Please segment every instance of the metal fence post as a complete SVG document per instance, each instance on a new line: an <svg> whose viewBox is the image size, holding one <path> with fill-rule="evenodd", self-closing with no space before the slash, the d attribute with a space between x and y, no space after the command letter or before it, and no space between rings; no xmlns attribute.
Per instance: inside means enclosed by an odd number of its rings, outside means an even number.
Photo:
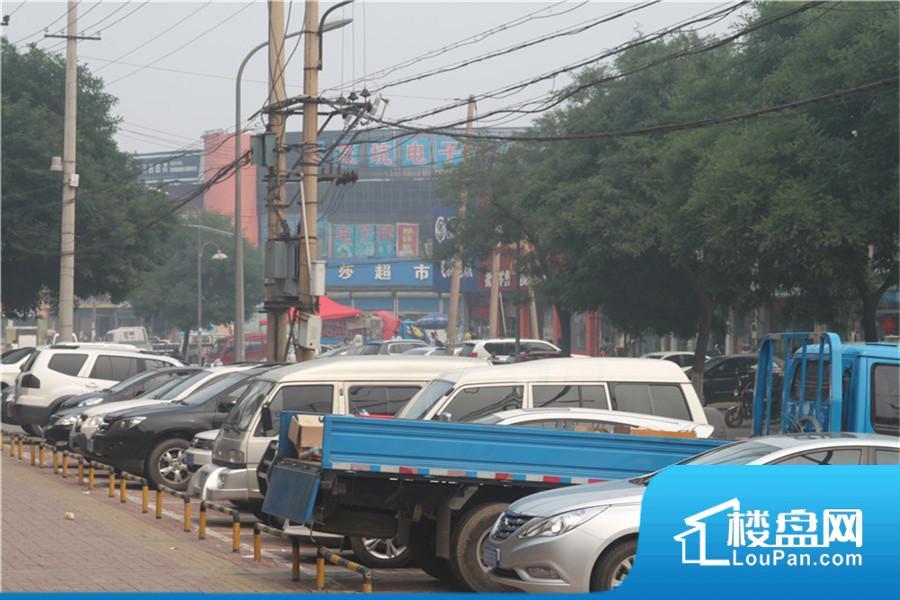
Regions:
<svg viewBox="0 0 900 600"><path fill-rule="evenodd" d="M160 519L162 518L163 502L163 495L161 487L158 486L156 490L156 495L155 518Z"/></svg>
<svg viewBox="0 0 900 600"><path fill-rule="evenodd" d="M185 532L191 532L190 513L190 498L186 494L183 496L184 510L184 521L183 528Z"/></svg>
<svg viewBox="0 0 900 600"><path fill-rule="evenodd" d="M88 473L88 491L92 491L94 487L95 472L95 468L93 464L90 463Z"/></svg>
<svg viewBox="0 0 900 600"><path fill-rule="evenodd" d="M316 589L320 591L324 590L325 586L325 561L324 557L320 551L318 551L316 559Z"/></svg>
<svg viewBox="0 0 900 600"><path fill-rule="evenodd" d="M127 499L127 482L124 474L120 479L120 503L126 503Z"/></svg>
<svg viewBox="0 0 900 600"><path fill-rule="evenodd" d="M145 480L142 486L142 514L145 514L149 512L149 487L147 481Z"/></svg>
<svg viewBox="0 0 900 600"><path fill-rule="evenodd" d="M84 466L83 461L79 456L78 461L78 482L80 486L84 484Z"/></svg>
<svg viewBox="0 0 900 600"><path fill-rule="evenodd" d="M63 450L62 455L62 477L67 479L68 475L68 452Z"/></svg>
<svg viewBox="0 0 900 600"><path fill-rule="evenodd" d="M29 446L30 450L30 463L33 467L36 463L36 456L35 443L31 442Z"/></svg>
<svg viewBox="0 0 900 600"><path fill-rule="evenodd" d="M18 438L17 449L17 456L19 460L23 460L24 450L24 438L20 437Z"/></svg>
<svg viewBox="0 0 900 600"><path fill-rule="evenodd" d="M240 521L239 512L235 511L232 515L233 519L232 528L232 550L235 554L240 552L240 542L241 526Z"/></svg>
<svg viewBox="0 0 900 600"><path fill-rule="evenodd" d="M108 474L108 497L114 498L115 494L115 473L111 468Z"/></svg>
<svg viewBox="0 0 900 600"><path fill-rule="evenodd" d="M206 502L201 500L199 512L199 516L198 539L202 540L205 539L206 527Z"/></svg>
<svg viewBox="0 0 900 600"><path fill-rule="evenodd" d="M59 461L58 450L53 446L52 453L52 466L54 475L58 474L59 470Z"/></svg>
<svg viewBox="0 0 900 600"><path fill-rule="evenodd" d="M39 444L39 467L42 468L44 467L45 457L45 449L43 444Z"/></svg>
<svg viewBox="0 0 900 600"><path fill-rule="evenodd" d="M256 562L260 562L261 558L261 532L259 529L258 522L254 526L253 551L253 560Z"/></svg>

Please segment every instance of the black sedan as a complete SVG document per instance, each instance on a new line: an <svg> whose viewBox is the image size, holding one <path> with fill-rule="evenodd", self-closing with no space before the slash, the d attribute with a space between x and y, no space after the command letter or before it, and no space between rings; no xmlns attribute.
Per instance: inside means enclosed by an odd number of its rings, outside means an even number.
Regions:
<svg viewBox="0 0 900 600"><path fill-rule="evenodd" d="M186 451L194 435L202 431L219 428L229 412L254 377L268 370L271 366L267 366L228 374L217 381L182 400L168 403L113 412L107 415L93 437L91 452L86 456L130 473L146 477L154 485L162 485L183 492L187 487L190 473L184 461Z"/></svg>
<svg viewBox="0 0 900 600"><path fill-rule="evenodd" d="M148 394L173 381L182 379L201 369L194 367L172 367L143 372L120 382L108 389L69 397L63 401L51 416L48 425L43 431L43 436L48 443L65 446L68 442L70 433L83 412L88 408L102 404L130 400Z"/></svg>

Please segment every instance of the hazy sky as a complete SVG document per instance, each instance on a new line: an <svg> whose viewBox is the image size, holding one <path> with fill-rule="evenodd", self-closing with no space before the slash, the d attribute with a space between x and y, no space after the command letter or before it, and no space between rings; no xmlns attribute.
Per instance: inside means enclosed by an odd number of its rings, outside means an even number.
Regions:
<svg viewBox="0 0 900 600"><path fill-rule="evenodd" d="M247 51L267 39L267 10L265 1L166 2L151 0L82 2L78 4L80 34L101 34L101 40L79 42L79 61L105 80L108 92L120 99L114 111L123 119L118 141L122 150L139 152L162 151L198 145L204 131L233 128L236 70ZM455 49L435 53L430 58L366 82L368 89L516 44L641 4L633 2L431 2L386 2L357 0L354 5L332 12L332 18L353 18L352 25L325 34L324 68L320 76L320 89L362 89L362 82L350 88L351 81L488 30L519 19L520 24ZM499 88L599 53L624 42L639 32L650 32L727 3L717 2L663 2L581 32L438 76L393 87L380 92L390 101L384 118L397 119L447 104L454 99ZM3 2L3 14L12 15L2 34L19 46L35 41L39 47L65 53L64 40L43 38L45 27L51 33L63 32L67 3L28 0L24 2ZM266 95L266 52L261 50L246 68L243 87L243 118L248 118L262 105ZM560 87L571 79L562 75L505 99L486 100L478 104L480 114ZM286 67L289 94L301 93L302 43ZM285 1L285 13L290 15L288 31L301 30L304 0ZM465 118L465 106L427 119L428 124L440 124ZM733 21L729 19L705 29L703 33L721 33ZM300 130L300 118L292 116L287 129ZM529 119L521 118L503 124L524 125ZM290 40L285 49L289 56L295 48ZM320 3L320 15L333 3ZM526 20L521 17L544 10Z"/></svg>

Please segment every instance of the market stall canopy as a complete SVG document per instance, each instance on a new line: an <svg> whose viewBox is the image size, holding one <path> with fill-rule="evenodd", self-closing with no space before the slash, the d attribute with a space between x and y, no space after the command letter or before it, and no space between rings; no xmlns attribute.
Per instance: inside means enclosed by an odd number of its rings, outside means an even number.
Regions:
<svg viewBox="0 0 900 600"><path fill-rule="evenodd" d="M443 313L432 313L434 314L425 315L416 322L416 326L422 329L446 329L448 325L448 315Z"/></svg>
<svg viewBox="0 0 900 600"><path fill-rule="evenodd" d="M402 323L400 319L388 311L374 311L373 314L381 319L383 323L383 340L391 339L397 336Z"/></svg>
<svg viewBox="0 0 900 600"><path fill-rule="evenodd" d="M345 306L334 301L323 295L319 300L319 315L323 321L337 320L356 317L362 315L365 311ZM295 308L289 309L288 318L292 320Z"/></svg>

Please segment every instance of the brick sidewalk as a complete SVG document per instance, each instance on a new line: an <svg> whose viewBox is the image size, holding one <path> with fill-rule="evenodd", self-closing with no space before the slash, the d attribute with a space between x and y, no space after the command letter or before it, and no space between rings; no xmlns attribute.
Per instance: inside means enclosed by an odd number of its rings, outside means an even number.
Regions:
<svg viewBox="0 0 900 600"><path fill-rule="evenodd" d="M207 541L197 540L197 506L193 505L193 533L182 532L182 522L168 516L159 521L140 512L140 491L131 490L127 505L107 497L106 479L97 479L97 488L90 494L77 484L73 468L67 481L53 475L52 470L28 466L27 454L22 463L4 453L2 460L2 493L0 497L0 548L2 552L1 591L111 591L308 592L314 590L312 547L304 547L301 582L290 581L290 568L280 556L290 557L286 546L273 538L264 538L269 557L258 564L249 560L251 535L246 526L241 554L229 552L230 519L220 521L225 527L216 528L218 520L210 513ZM375 591L444 591L439 584L416 569L377 571ZM328 569L328 591L358 591L359 576L343 570ZM173 500L165 509L180 516L181 501ZM65 520L65 512L74 513L74 520Z"/></svg>

